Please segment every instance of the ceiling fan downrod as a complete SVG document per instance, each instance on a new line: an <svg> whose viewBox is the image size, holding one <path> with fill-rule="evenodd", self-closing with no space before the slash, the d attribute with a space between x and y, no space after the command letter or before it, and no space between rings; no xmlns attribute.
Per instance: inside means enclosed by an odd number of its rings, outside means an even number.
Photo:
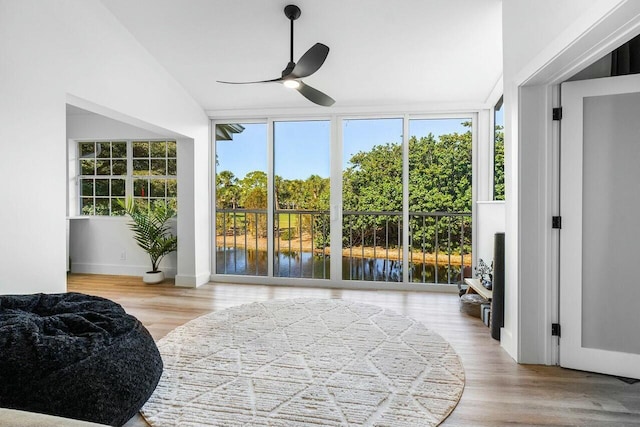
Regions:
<svg viewBox="0 0 640 427"><path fill-rule="evenodd" d="M298 19L301 15L301 11L299 7L295 5L287 5L284 9L285 16L290 20L290 61L285 69L282 73L283 77L287 75L292 71L295 66L293 59L294 51L294 21Z"/></svg>

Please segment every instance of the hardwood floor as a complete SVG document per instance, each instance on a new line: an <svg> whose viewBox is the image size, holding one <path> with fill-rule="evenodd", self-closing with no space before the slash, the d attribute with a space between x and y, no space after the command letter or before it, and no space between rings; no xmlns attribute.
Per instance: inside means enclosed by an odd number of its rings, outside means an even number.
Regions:
<svg viewBox="0 0 640 427"><path fill-rule="evenodd" d="M175 287L171 282L159 285L144 285L139 277L72 274L68 276L68 290L106 297L119 303L131 314L139 318L157 341L176 327L204 314L236 305L258 301L301 297L342 298L385 307L418 320L448 340L461 357L465 369L466 381L464 393L456 409L442 425L449 426L640 426L640 383L628 384L614 377L547 366L516 364L490 335L489 330L478 318L473 318L459 312L457 295L420 292L367 291L210 283L196 289ZM127 427L147 426L140 415L127 423Z"/></svg>

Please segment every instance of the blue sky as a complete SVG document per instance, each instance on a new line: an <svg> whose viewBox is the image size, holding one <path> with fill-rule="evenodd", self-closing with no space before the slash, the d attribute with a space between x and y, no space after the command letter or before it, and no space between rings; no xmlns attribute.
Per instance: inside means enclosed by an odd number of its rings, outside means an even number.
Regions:
<svg viewBox="0 0 640 427"><path fill-rule="evenodd" d="M504 108L501 107L500 109L495 111L495 125L499 125L504 127Z"/></svg>
<svg viewBox="0 0 640 427"><path fill-rule="evenodd" d="M287 179L305 179L314 173L323 177L329 177L329 150L331 128L329 121L306 121L302 122L274 122L274 162L275 174ZM258 124L241 124L246 128L241 134L234 134L232 141L218 141L216 149L218 162L217 171L230 170L239 180L252 170L267 171L267 123ZM351 156L360 151L368 151L374 146L391 142L400 143L402 139L402 119L356 119L343 121L343 168L346 167ZM455 132L463 133L467 130L460 124L468 119L418 119L410 120L410 135L420 137L433 133L435 136Z"/></svg>

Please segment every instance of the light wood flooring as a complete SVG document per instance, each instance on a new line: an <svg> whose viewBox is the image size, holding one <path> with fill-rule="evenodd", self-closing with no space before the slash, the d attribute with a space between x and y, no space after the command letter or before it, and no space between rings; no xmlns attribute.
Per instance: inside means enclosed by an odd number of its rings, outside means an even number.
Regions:
<svg viewBox="0 0 640 427"><path fill-rule="evenodd" d="M377 305L417 319L449 341L461 357L466 375L466 386L458 406L442 425L449 426L640 426L640 383L628 384L614 377L540 365L517 365L490 335L489 329L477 318L470 317L459 312L457 295L421 292L368 291L275 286L220 284L210 283L196 289L175 287L171 282L159 285L144 285L139 277L73 274L68 276L68 290L106 297L119 303L131 314L139 318L157 341L176 327L204 314L232 306L258 301L303 297L324 298L342 298ZM126 427L143 426L147 425L140 415L128 422Z"/></svg>

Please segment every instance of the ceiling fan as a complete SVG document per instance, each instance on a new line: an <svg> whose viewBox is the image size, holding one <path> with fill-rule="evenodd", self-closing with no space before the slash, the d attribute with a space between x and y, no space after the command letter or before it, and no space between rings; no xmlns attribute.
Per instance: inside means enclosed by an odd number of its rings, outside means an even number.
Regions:
<svg viewBox="0 0 640 427"><path fill-rule="evenodd" d="M336 103L334 99L320 91L304 83L301 78L308 77L317 71L325 61L329 52L329 47L321 43L317 43L313 46L301 57L297 63L293 62L294 28L294 21L300 17L301 11L299 7L295 5L287 5L284 9L285 16L290 20L291 33L290 40L290 60L286 67L282 72L281 77L269 80L245 82L240 82L218 81L219 83L232 84L243 84L266 83L278 82L289 88L295 89L307 99L316 104L323 106L330 106Z"/></svg>

